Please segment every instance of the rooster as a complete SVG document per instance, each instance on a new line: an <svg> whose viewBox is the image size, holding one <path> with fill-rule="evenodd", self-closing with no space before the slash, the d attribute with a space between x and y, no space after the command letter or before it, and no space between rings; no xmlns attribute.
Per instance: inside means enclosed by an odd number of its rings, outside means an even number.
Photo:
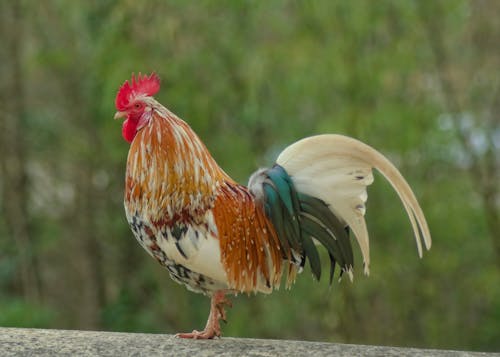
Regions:
<svg viewBox="0 0 500 357"><path fill-rule="evenodd" d="M431 237L425 217L413 192L399 171L379 152L357 140L341 135L321 135L305 138L287 147L278 157L274 166L256 171L250 178L247 187L235 182L217 164L203 143L190 126L153 98L160 88L160 78L154 74L133 76L120 87L115 100L117 111L115 118L123 118L122 135L130 145L127 160L124 203L127 220L136 239L148 253L167 269L173 280L184 285L190 290L211 297L211 307L205 330L176 334L182 338L209 339L221 336L220 320L226 321L226 307L232 306L226 295L255 292L270 293L282 283L290 287L307 262L314 276L318 281L323 271L317 247L324 246L329 258L329 279L331 284L336 267L352 279L353 257L350 234L356 238L362 254L364 271L368 275L370 266L368 233L364 218L367 195L366 189L373 181L372 169L376 168L388 180L399 196L408 215L416 240L418 252L422 257L422 242L428 250L431 245Z"/></svg>

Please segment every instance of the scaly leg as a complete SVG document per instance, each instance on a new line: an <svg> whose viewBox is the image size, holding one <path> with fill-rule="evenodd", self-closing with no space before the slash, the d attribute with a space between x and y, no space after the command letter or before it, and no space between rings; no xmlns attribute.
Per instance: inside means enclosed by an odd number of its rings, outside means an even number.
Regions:
<svg viewBox="0 0 500 357"><path fill-rule="evenodd" d="M231 302L225 296L225 291L218 291L211 297L211 307L207 323L205 329L202 331L193 330L191 333L179 333L175 336L180 338L201 339L212 339L215 337L221 337L221 331L220 327L219 320L226 322L226 317L225 306L230 307L232 306Z"/></svg>

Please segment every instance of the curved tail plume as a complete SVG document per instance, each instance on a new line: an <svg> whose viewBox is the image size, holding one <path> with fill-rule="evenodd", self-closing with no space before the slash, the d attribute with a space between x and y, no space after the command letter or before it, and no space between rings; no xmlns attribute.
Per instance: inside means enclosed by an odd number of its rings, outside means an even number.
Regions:
<svg viewBox="0 0 500 357"><path fill-rule="evenodd" d="M419 255L422 256L422 242L428 250L431 246L431 236L426 220L418 202L411 188L396 167L383 155L371 147L355 139L340 135L331 134L315 136L303 139L286 148L279 156L276 162L285 169L292 179L297 191L319 199L325 202L333 213L352 230L360 246L365 266L365 273L369 274L369 239L364 216L367 197L366 187L373 182L372 168L376 168L387 179L399 196L407 213L413 229Z"/></svg>

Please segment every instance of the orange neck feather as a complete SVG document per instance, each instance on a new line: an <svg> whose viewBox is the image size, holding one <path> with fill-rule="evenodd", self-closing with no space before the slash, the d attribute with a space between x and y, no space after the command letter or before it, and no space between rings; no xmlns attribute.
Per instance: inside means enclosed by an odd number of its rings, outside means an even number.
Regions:
<svg viewBox="0 0 500 357"><path fill-rule="evenodd" d="M216 191L223 180L230 180L228 176L221 170L199 138L186 123L162 107L162 111L156 110L152 112L150 121L137 134L130 147L127 163L125 201L130 205L140 205L142 212L146 211L150 218L154 221L168 222L180 219L196 218L212 207Z"/></svg>

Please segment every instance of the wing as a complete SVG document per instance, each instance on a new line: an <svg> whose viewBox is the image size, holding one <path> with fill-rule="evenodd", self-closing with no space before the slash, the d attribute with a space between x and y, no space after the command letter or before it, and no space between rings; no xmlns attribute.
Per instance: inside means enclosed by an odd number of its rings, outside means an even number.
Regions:
<svg viewBox="0 0 500 357"><path fill-rule="evenodd" d="M266 217L263 206L258 203L246 187L227 180L219 189L213 210L214 217L218 232L219 243L221 252L221 262L226 272L230 287L236 290L244 292L258 291L268 293L275 287L279 287L283 264L283 258L278 238L270 220Z"/></svg>

